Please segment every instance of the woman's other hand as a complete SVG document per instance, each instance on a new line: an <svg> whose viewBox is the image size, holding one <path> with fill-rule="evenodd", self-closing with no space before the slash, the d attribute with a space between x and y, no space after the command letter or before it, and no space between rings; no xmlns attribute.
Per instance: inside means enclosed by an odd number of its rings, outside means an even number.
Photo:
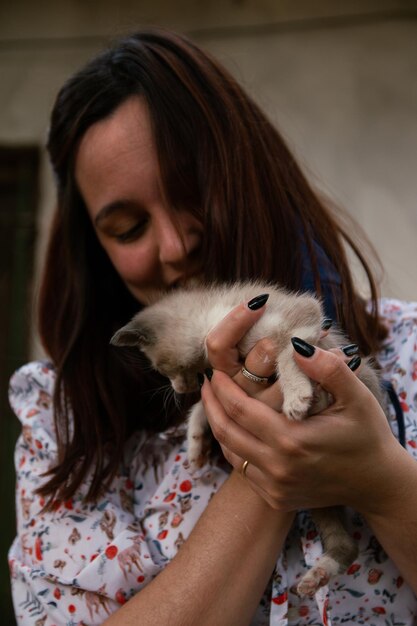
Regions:
<svg viewBox="0 0 417 626"><path fill-rule="evenodd" d="M344 504L364 512L379 509L395 487L391 479L393 463L403 451L392 434L386 417L375 397L347 366L341 354L316 349L311 357L304 357L294 352L294 356L300 368L334 397L334 403L321 414L312 416L300 422L292 421L257 398L251 398L224 372L214 371L211 383L203 386L202 397L212 430L219 441L226 457L236 470L240 470L245 459L249 462L246 472L246 478L254 489L274 508L286 511Z"/></svg>

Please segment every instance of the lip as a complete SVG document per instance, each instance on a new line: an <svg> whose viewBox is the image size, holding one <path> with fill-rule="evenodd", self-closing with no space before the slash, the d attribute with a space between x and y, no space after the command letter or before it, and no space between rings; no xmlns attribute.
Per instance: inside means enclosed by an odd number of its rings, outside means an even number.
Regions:
<svg viewBox="0 0 417 626"><path fill-rule="evenodd" d="M163 297L173 291L180 289L191 289L200 286L204 284L204 275L201 273L194 273L179 277L168 284L163 284L158 287L148 289L145 294L142 292L139 298L133 291L133 294L143 306L148 306L156 303Z"/></svg>

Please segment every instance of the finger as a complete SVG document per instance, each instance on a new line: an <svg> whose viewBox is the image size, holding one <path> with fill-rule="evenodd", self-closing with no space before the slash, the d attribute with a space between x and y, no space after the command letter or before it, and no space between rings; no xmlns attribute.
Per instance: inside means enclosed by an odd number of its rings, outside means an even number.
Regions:
<svg viewBox="0 0 417 626"><path fill-rule="evenodd" d="M302 355L294 349L294 358L300 368L308 377L317 382L336 399L350 399L357 394L357 398L361 397L366 388L364 386L354 373L359 369L360 361L360 356L354 356L347 365L343 359L332 351L328 351L315 347L312 355L307 357Z"/></svg>
<svg viewBox="0 0 417 626"><path fill-rule="evenodd" d="M248 354L245 360L245 368L255 375L271 378L277 375L276 363L277 347L274 341L269 338L264 338L258 342ZM275 384L271 381L265 385L249 381L244 376L240 371L233 379L247 394L261 401L270 407L277 410L281 410L283 399L280 383L276 379Z"/></svg>
<svg viewBox="0 0 417 626"><path fill-rule="evenodd" d="M223 445L224 446L220 446L224 457L235 470L241 474L243 469L244 459L227 447Z"/></svg>
<svg viewBox="0 0 417 626"><path fill-rule="evenodd" d="M229 417L226 411L212 389L212 385L206 381L203 386L201 391L201 395L206 415L214 436L223 448L227 448L232 452L242 458L254 458L257 454L262 458L265 446L254 434L244 428L238 423ZM218 372L240 391L243 397L249 398L227 375Z"/></svg>
<svg viewBox="0 0 417 626"><path fill-rule="evenodd" d="M257 467L255 463L241 457L232 452L227 447L222 447L223 454L230 464L241 477L243 480L247 481L251 488L267 502L271 507L275 509L279 508L283 510L293 510L297 508L295 503L291 507L291 500L285 492L282 496L280 506L277 505L279 499L275 490L273 495L271 491L271 483L266 473L261 469Z"/></svg>
<svg viewBox="0 0 417 626"><path fill-rule="evenodd" d="M342 347L341 346L341 351L345 357L346 357L350 358L358 354L359 354L359 346L356 344L349 344Z"/></svg>
<svg viewBox="0 0 417 626"><path fill-rule="evenodd" d="M244 366L247 371L254 375L268 379L271 375L275 374L276 346L272 339L264 338L256 343L256 344L248 354L245 359ZM256 397L265 390L269 383L254 382L242 373L242 368L234 377L235 382L250 395Z"/></svg>
<svg viewBox="0 0 417 626"><path fill-rule="evenodd" d="M231 378L222 372L218 371L214 371L212 379L210 392L215 394L216 400L220 405L227 416L229 422L234 422L242 427L243 429L264 442L269 442L271 437L271 432L284 428L288 422L286 417L264 403L264 401L249 397Z"/></svg>
<svg viewBox="0 0 417 626"><path fill-rule="evenodd" d="M352 352L346 351L343 347L331 348L328 350L337 356L341 359L346 363L349 363L353 357L357 355L359 351L358 346L352 344L348 346L347 345L347 349L352 347L357 349L356 350L352 350Z"/></svg>
<svg viewBox="0 0 417 626"><path fill-rule="evenodd" d="M331 348L330 347L329 352L331 352L340 358L347 362L351 359L345 355L340 347L334 347L336 348Z"/></svg>
<svg viewBox="0 0 417 626"><path fill-rule="evenodd" d="M254 461L242 457L235 453L225 446L222 446L222 451L225 457L233 468L244 478L250 482L257 485L262 485L265 494L265 488L267 485L265 478L265 474L259 470Z"/></svg>
<svg viewBox="0 0 417 626"><path fill-rule="evenodd" d="M257 493L273 508L277 508L275 499L271 496L268 490L268 478L256 465L247 459L244 459L227 448L222 446L222 451L225 458L235 470L242 478L242 480L246 480L253 490ZM248 460L245 470L243 472L244 464Z"/></svg>
<svg viewBox="0 0 417 626"><path fill-rule="evenodd" d="M212 329L206 339L206 344L209 361L213 368L221 370L226 372L230 375L234 375L240 370L241 366L237 345L242 338L254 324L264 313L267 296L265 293L265 300L263 305L257 308L251 308L254 299L247 303L243 303L234 308L231 312ZM262 304L262 300L258 297L258 301Z"/></svg>
<svg viewBox="0 0 417 626"><path fill-rule="evenodd" d="M255 393L253 397L265 404L272 409L278 412L282 411L283 397L282 389L278 378L278 380L257 394Z"/></svg>

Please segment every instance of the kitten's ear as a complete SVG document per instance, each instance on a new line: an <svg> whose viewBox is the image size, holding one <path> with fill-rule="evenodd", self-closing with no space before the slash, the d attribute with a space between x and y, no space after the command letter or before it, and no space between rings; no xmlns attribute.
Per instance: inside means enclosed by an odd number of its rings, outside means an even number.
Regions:
<svg viewBox="0 0 417 626"><path fill-rule="evenodd" d="M110 341L111 344L117 346L135 346L139 348L147 346L153 343L155 340L154 334L150 329L140 325L133 320L117 331L113 336Z"/></svg>

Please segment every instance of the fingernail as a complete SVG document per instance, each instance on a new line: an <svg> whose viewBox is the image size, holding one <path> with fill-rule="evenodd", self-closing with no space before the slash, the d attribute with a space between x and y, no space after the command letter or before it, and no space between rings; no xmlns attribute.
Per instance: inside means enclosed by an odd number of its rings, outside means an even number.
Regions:
<svg viewBox="0 0 417 626"><path fill-rule="evenodd" d="M202 373L198 372L197 374L197 378L198 384L200 388L203 386L204 382L204 375Z"/></svg>
<svg viewBox="0 0 417 626"><path fill-rule="evenodd" d="M359 349L358 345L356 344L350 344L346 346L345 345L342 349L342 352L347 356L352 356L358 353Z"/></svg>
<svg viewBox="0 0 417 626"><path fill-rule="evenodd" d="M211 381L213 373L213 370L210 368L206 368L205 370L205 374L208 380Z"/></svg>
<svg viewBox="0 0 417 626"><path fill-rule="evenodd" d="M261 308L261 307L265 305L269 297L269 294L264 294L257 296L252 299L249 301L247 306L252 310L257 310Z"/></svg>
<svg viewBox="0 0 417 626"><path fill-rule="evenodd" d="M347 364L348 367L353 371L354 371L358 368L361 363L361 357L359 356L354 356Z"/></svg>
<svg viewBox="0 0 417 626"><path fill-rule="evenodd" d="M291 341L296 352L305 357L311 357L315 352L315 348L311 345L303 340L297 337L291 337Z"/></svg>
<svg viewBox="0 0 417 626"><path fill-rule="evenodd" d="M321 326L322 330L329 330L330 328L333 324L333 319L329 318L325 318L323 321Z"/></svg>

